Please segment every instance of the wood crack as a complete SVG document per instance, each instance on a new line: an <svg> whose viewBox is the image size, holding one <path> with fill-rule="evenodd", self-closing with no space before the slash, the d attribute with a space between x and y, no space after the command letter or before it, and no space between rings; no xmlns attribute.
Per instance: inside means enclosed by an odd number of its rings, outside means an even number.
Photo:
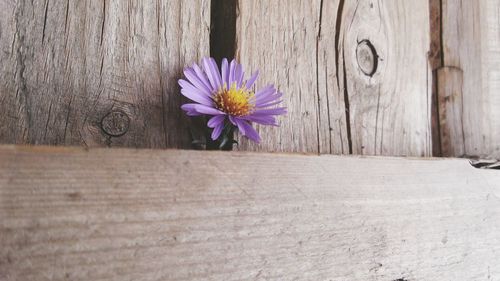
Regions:
<svg viewBox="0 0 500 281"><path fill-rule="evenodd" d="M44 14L44 20L42 32L42 46L44 43L45 33L47 21L48 8L49 4L49 0L46 1L46 2Z"/></svg>
<svg viewBox="0 0 500 281"><path fill-rule="evenodd" d="M374 153L376 156L377 152L377 145L378 127L379 116L380 106L380 101L381 93L380 84L379 86L377 100L376 113L375 128L375 132L374 149ZM382 152L382 150L380 150L380 155ZM382 127L383 125L383 119L382 121Z"/></svg>
<svg viewBox="0 0 500 281"><path fill-rule="evenodd" d="M101 27L101 31L100 44L102 47L104 35L105 30L106 16L106 0L103 0L103 18Z"/></svg>
<svg viewBox="0 0 500 281"><path fill-rule="evenodd" d="M431 121L432 127L431 131L432 135L432 152L433 156L443 156L443 142L441 137L442 131L440 119L439 98L439 81L437 72L445 63L444 56L443 11L443 0L432 0L430 7L431 11L430 12L431 41L430 58L432 70L432 79L433 79L431 87L432 91L431 98ZM432 31L434 30L440 30L436 37Z"/></svg>
<svg viewBox="0 0 500 281"><path fill-rule="evenodd" d="M321 153L320 129L321 119L321 113L320 109L321 107L320 91L319 86L320 88L319 77L319 45L321 38L321 32L323 12L324 2L321 0L320 5L319 18L319 22L318 31L316 39L316 81L317 103L318 103L317 129L316 136L317 134L317 153ZM330 140L329 151L331 154L331 135L329 131L328 133ZM328 117L327 115L329 129L330 128L330 124L329 109L327 111ZM326 99L327 99L326 103L328 108L328 93L326 93ZM326 89L327 92L327 86Z"/></svg>
<svg viewBox="0 0 500 281"><path fill-rule="evenodd" d="M335 49L337 85L339 92L341 88L340 75L340 45L340 36L342 24L342 20L344 9L345 0L339 0L339 6L337 12L336 24L335 29ZM345 113L347 134L348 146L349 154L352 154L352 144L351 133L350 116L350 112L349 97L347 87L347 82L344 50L342 47L342 54L343 90L344 97Z"/></svg>
<svg viewBox="0 0 500 281"><path fill-rule="evenodd" d="M68 128L70 114L71 112L71 105L73 97L72 95L71 97L68 106L68 111L66 115L65 125L63 139L64 144L66 144L67 126Z"/></svg>
<svg viewBox="0 0 500 281"><path fill-rule="evenodd" d="M346 120L347 136L348 142L349 154L353 154L352 143L351 127L350 118L350 108L348 91L347 86L347 78L346 71L345 60L344 58L343 61L343 68L344 96L345 112ZM345 58L345 54L343 52L343 57Z"/></svg>

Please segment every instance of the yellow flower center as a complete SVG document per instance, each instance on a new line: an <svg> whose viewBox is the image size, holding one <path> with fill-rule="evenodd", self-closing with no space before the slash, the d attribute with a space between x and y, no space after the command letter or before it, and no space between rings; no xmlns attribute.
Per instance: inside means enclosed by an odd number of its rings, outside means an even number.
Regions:
<svg viewBox="0 0 500 281"><path fill-rule="evenodd" d="M254 103L254 93L248 90L244 87L238 89L236 83L233 83L228 90L226 84L220 89L217 92L213 97L214 102L217 108L218 109L230 115L237 116L244 116L250 114L253 110L255 106Z"/></svg>

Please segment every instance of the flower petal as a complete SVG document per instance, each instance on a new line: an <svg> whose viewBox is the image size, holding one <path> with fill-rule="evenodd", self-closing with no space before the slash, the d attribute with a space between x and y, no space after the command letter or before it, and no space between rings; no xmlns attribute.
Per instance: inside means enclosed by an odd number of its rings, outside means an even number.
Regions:
<svg viewBox="0 0 500 281"><path fill-rule="evenodd" d="M255 71L253 75L247 80L246 84L246 88L249 89L252 87L258 77L259 73L258 69L257 71Z"/></svg>
<svg viewBox="0 0 500 281"><path fill-rule="evenodd" d="M216 90L220 88L220 74L214 67L214 65L211 59L212 58L206 58L206 57L202 59L203 66L206 74L207 74L209 80L212 87L212 88Z"/></svg>
<svg viewBox="0 0 500 281"><path fill-rule="evenodd" d="M282 115L287 113L286 107L277 107L279 108L263 109L259 109L255 111L250 115L254 116L271 115Z"/></svg>
<svg viewBox="0 0 500 281"><path fill-rule="evenodd" d="M215 90L214 89L211 85L206 74L197 64L193 64L192 68L203 83L210 91L211 93Z"/></svg>
<svg viewBox="0 0 500 281"><path fill-rule="evenodd" d="M259 134L257 132L247 121L236 118L236 120L235 120L238 126L238 128L242 134L251 140L257 143L259 143L261 139L260 138Z"/></svg>
<svg viewBox="0 0 500 281"><path fill-rule="evenodd" d="M237 85L237 88L241 88L242 83L244 74L243 68L241 64L237 64L235 68L234 79Z"/></svg>
<svg viewBox="0 0 500 281"><path fill-rule="evenodd" d="M259 116L247 115L249 116L244 116L240 117L241 119L246 120L252 122L258 123L263 125L267 125L278 126L278 125L274 116L268 115Z"/></svg>
<svg viewBox="0 0 500 281"><path fill-rule="evenodd" d="M257 98L255 103L257 107L261 107L266 104L277 100L282 97L283 94L279 92L275 92L274 94L270 94L257 100Z"/></svg>
<svg viewBox="0 0 500 281"><path fill-rule="evenodd" d="M212 140L217 140L221 134L224 126L225 125L221 124L220 125L215 127L212 132L211 136Z"/></svg>
<svg viewBox="0 0 500 281"><path fill-rule="evenodd" d="M186 111L186 114L189 116L193 116L191 117L198 116L204 115L200 113L195 111Z"/></svg>
<svg viewBox="0 0 500 281"><path fill-rule="evenodd" d="M189 116L197 116L202 115L202 114L198 112L193 108L198 104L185 104L181 106L181 110L182 109L187 112L185 113Z"/></svg>
<svg viewBox="0 0 500 281"><path fill-rule="evenodd" d="M229 89L229 70L228 61L225 57L222 61L222 65L221 69L222 73L222 80L223 86L226 85Z"/></svg>
<svg viewBox="0 0 500 281"><path fill-rule="evenodd" d="M201 80L196 73L193 68L192 68L189 67L184 70L184 74L191 84L201 91L203 91L206 95L211 96L211 89L204 84Z"/></svg>
<svg viewBox="0 0 500 281"><path fill-rule="evenodd" d="M217 82L219 87L217 88L220 89L223 85L221 75L221 73L217 64L214 58L210 57L209 59L211 63L212 71L214 71L216 80L218 80L215 82Z"/></svg>
<svg viewBox="0 0 500 281"><path fill-rule="evenodd" d="M181 94L193 101L209 106L211 106L213 105L213 101L209 98L207 96L203 95L198 92L191 91L186 89L181 89Z"/></svg>
<svg viewBox="0 0 500 281"><path fill-rule="evenodd" d="M225 115L217 115L210 118L210 119L207 124L208 127L213 128L214 128L220 125L225 119Z"/></svg>
<svg viewBox="0 0 500 281"><path fill-rule="evenodd" d="M237 124L235 118L236 117L234 117L230 115L229 114L229 119L231 123L235 126L237 126Z"/></svg>
<svg viewBox="0 0 500 281"><path fill-rule="evenodd" d="M181 95L182 94L188 98L199 103L211 106L213 103L212 99L203 92L188 82L180 78L178 82L181 87L182 87L181 91Z"/></svg>
<svg viewBox="0 0 500 281"><path fill-rule="evenodd" d="M263 104L261 104L255 105L259 108L262 108L269 107L279 104L283 102L283 100L276 100L278 101L274 101Z"/></svg>
<svg viewBox="0 0 500 281"><path fill-rule="evenodd" d="M229 67L228 82L228 88L230 88L234 81L234 76L235 68L237 64L237 62L233 59L230 63Z"/></svg>
<svg viewBox="0 0 500 281"><path fill-rule="evenodd" d="M218 110L212 107L200 104L196 104L194 107L194 110L200 113L210 115L225 115L225 113Z"/></svg>
<svg viewBox="0 0 500 281"><path fill-rule="evenodd" d="M205 91L202 90L198 88L191 83L183 79L179 79L178 82L178 83L181 87L182 88L193 92L197 92L199 94L210 98L212 96L209 92Z"/></svg>
<svg viewBox="0 0 500 281"><path fill-rule="evenodd" d="M261 100L267 99L268 97L273 95L276 91L276 90L273 85L267 85L267 86L263 88L256 92L255 96L256 98L256 103L261 102Z"/></svg>
<svg viewBox="0 0 500 281"><path fill-rule="evenodd" d="M245 136L246 134L246 130L244 129L246 129L243 125L244 122L246 122L237 118L234 118L234 120L241 134Z"/></svg>

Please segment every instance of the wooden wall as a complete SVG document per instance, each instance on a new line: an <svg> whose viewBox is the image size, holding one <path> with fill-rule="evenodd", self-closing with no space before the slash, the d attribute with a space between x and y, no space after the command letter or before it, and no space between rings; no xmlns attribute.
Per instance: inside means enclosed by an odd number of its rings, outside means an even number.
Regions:
<svg viewBox="0 0 500 281"><path fill-rule="evenodd" d="M281 128L260 128L261 132L266 136L260 146L245 141L242 149L281 151L302 151L341 154L400 155L427 156L432 153L430 110L432 78L427 58L430 46L429 7L427 1L292 1L240 1L237 31L237 57L246 64L258 66L263 74L259 86L273 80L286 94L285 101L290 113L283 119Z"/></svg>
<svg viewBox="0 0 500 281"><path fill-rule="evenodd" d="M498 87L500 42L498 28L499 9L496 0L468 1L464 0L370 1L321 0L230 1L137 1L133 0L73 1L18 0L0 2L0 143L167 148L190 148L194 126L179 109L182 102L176 80L182 76L182 68L211 53L214 57L235 56L246 66L247 72L259 68L262 74L258 84L275 83L284 93L289 113L280 119L281 128L257 128L264 136L260 146L240 138L239 150L381 155L427 156L431 155L500 157L500 136Z"/></svg>
<svg viewBox="0 0 500 281"><path fill-rule="evenodd" d="M98 146L122 146L160 148L171 147L188 147L190 142L185 116L179 108L181 101L176 79L181 76L183 66L209 54L210 4L208 0L196 1L114 0L84 1L43 0L21 1L0 1L0 113L0 141L5 143Z"/></svg>

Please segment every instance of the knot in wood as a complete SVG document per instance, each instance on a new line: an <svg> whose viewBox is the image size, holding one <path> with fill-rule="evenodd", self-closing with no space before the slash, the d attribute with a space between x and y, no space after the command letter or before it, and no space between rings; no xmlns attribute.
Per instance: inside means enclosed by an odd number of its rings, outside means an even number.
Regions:
<svg viewBox="0 0 500 281"><path fill-rule="evenodd" d="M113 110L104 117L101 122L101 127L104 132L109 136L118 137L124 135L128 131L130 123L130 119L126 113L122 111L118 110Z"/></svg>
<svg viewBox="0 0 500 281"><path fill-rule="evenodd" d="M378 56L375 48L370 41L365 39L358 43L356 51L356 57L358 65L361 70L365 75L369 76L373 76L377 69L378 61Z"/></svg>

